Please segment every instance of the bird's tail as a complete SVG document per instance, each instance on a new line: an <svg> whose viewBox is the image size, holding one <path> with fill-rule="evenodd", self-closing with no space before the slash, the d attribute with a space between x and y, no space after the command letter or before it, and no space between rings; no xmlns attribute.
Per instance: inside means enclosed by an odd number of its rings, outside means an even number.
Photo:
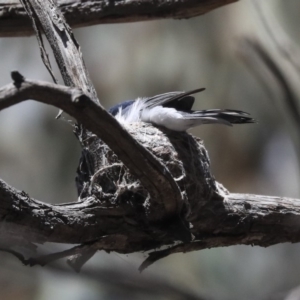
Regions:
<svg viewBox="0 0 300 300"><path fill-rule="evenodd" d="M257 123L256 122L256 120L250 117L248 113L242 111L226 109L225 110L217 109L211 109L207 110L195 111L193 113L189 115L189 118L195 120L199 119L199 125L202 124L206 124L217 123L232 126L232 124Z"/></svg>

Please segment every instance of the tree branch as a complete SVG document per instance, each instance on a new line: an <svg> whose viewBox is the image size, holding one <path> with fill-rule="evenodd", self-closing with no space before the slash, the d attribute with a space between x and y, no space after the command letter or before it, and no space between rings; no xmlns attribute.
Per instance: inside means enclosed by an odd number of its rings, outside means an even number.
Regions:
<svg viewBox="0 0 300 300"><path fill-rule="evenodd" d="M206 249L236 245L247 245L267 247L280 243L288 242L295 243L300 241L300 227L298 226L300 219L300 199L246 194L229 194L224 200L225 212L224 216L222 211L220 216L217 211L215 218L223 220L221 222L217 221L215 225L211 228L211 232L207 232L199 241L177 245L164 250L151 252L148 257L141 265L139 270L142 271L155 262L174 253L184 253ZM201 220L196 226L199 230L206 221ZM196 236L201 237L202 232L194 233Z"/></svg>
<svg viewBox="0 0 300 300"><path fill-rule="evenodd" d="M133 227L127 224L128 230L132 230L132 235L128 236L118 233L119 229L118 224L124 223L124 216L131 215L129 211L97 206L92 202L73 203L58 205L46 204L33 199L23 192L19 192L0 180L0 217L2 221L1 234L26 237L28 241L41 243L45 242L78 243L88 243L88 245L73 248L63 252L63 255L52 255L50 261L57 257L59 258L77 253L82 249L89 247L98 250L115 251L121 253L129 253L137 251L144 251L155 249L159 244L150 236L142 232L142 228L136 228L133 233ZM279 243L288 242L300 242L300 200L288 198L242 194L229 194L223 198L215 198L198 215L198 219L194 221L192 231L195 238L194 242L180 244L167 249L150 253L149 257L141 266L141 270L150 265L157 260L174 253L195 251L205 249L235 245L256 245L266 247ZM49 262L46 258L28 261L32 264L36 262L43 263ZM165 241L170 243L170 239Z"/></svg>
<svg viewBox="0 0 300 300"><path fill-rule="evenodd" d="M71 27L78 27L89 26L99 24L143 21L169 18L176 19L185 19L201 15L221 6L235 2L238 0L202 0L166 1L162 0L156 1L151 0L143 1L133 0L135 1L110 1L96 0L90 1L68 0L58 0L58 4ZM25 36L34 34L34 32L27 15L18 0L5 0L0 2L0 37Z"/></svg>

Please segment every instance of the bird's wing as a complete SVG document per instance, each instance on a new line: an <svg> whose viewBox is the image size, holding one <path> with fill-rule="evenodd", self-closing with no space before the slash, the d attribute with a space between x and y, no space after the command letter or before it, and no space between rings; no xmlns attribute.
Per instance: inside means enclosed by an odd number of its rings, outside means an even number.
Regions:
<svg viewBox="0 0 300 300"><path fill-rule="evenodd" d="M129 108L134 102L134 100L130 100L123 102L116 105L110 108L109 108L108 112L114 116L116 116L121 108L122 112L123 111Z"/></svg>
<svg viewBox="0 0 300 300"><path fill-rule="evenodd" d="M179 111L185 111L183 112L191 111L192 108L195 101L195 98L192 96L185 96L182 98L173 100L163 105L163 107L170 108L174 108Z"/></svg>
<svg viewBox="0 0 300 300"><path fill-rule="evenodd" d="M180 110L186 111L191 110L192 106L194 102L194 97L188 96L199 92L200 92L206 89L202 88L199 88L201 89L198 89L186 92L171 92L158 95L148 98L144 98L144 107L147 109L151 109L157 106L171 107Z"/></svg>

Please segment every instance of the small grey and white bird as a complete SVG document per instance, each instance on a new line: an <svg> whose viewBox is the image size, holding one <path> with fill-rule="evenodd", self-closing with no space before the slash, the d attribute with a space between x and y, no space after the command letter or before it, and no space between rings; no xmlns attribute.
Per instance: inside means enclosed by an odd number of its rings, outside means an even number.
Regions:
<svg viewBox="0 0 300 300"><path fill-rule="evenodd" d="M185 131L190 128L204 124L210 124L214 123L232 126L232 124L254 123L256 121L250 117L249 114L242 111L227 109L223 110L219 109L212 109L195 111L191 110L195 100L195 98L190 95L206 90L203 88L185 92L171 92L162 94L147 98L140 98L123 102L110 108L109 111L120 123L128 123L140 121L150 123L176 131Z"/></svg>

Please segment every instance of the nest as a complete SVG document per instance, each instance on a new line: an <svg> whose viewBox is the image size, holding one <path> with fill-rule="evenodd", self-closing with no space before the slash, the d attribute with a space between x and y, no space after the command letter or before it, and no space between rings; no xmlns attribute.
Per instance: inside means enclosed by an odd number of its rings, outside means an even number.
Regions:
<svg viewBox="0 0 300 300"><path fill-rule="evenodd" d="M149 124L139 122L126 125L126 128L134 138L156 157L162 164L166 166L179 186L185 202L184 209L184 215L191 223L197 215L198 210L210 199L212 195L217 189L215 180L210 171L210 164L207 152L201 139L192 136L185 132L173 132L168 130L155 127ZM121 162L113 151L95 135L87 131L80 131L78 127L74 130L83 148L77 173L76 183L80 200L93 197L97 202L109 207L131 207L138 213L144 215L148 208L150 196L148 192L142 185L139 179L132 175L127 167Z"/></svg>

